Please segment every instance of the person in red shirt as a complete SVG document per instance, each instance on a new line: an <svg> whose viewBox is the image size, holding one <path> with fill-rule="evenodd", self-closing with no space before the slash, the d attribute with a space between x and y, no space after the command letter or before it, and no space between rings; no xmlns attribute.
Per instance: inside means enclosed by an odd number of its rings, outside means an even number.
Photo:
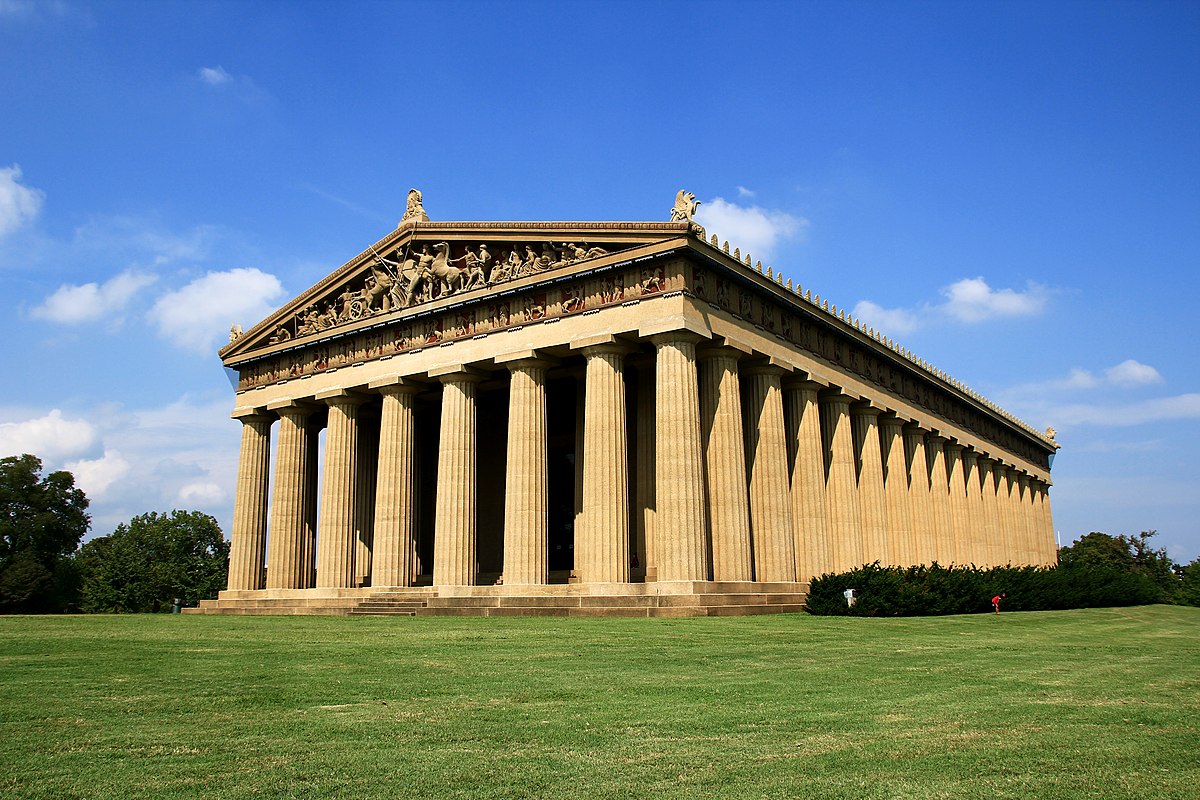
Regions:
<svg viewBox="0 0 1200 800"><path fill-rule="evenodd" d="M996 614L1000 614L1000 604L1003 599L1006 598L1006 593L1000 593L1002 594L993 597L991 601Z"/></svg>

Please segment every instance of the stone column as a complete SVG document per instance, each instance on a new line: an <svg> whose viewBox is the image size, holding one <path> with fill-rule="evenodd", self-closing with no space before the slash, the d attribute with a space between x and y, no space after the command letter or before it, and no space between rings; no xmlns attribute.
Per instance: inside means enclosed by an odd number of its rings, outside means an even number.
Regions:
<svg viewBox="0 0 1200 800"><path fill-rule="evenodd" d="M909 566L918 562L912 551L912 530L907 467L902 432L903 422L894 414L884 414L879 417L881 440L881 454L884 464L884 490L888 524L888 563L899 566Z"/></svg>
<svg viewBox="0 0 1200 800"><path fill-rule="evenodd" d="M476 481L477 443L477 409L476 390L480 376L472 372L457 371L438 376L443 385L435 509L433 582L434 586L457 586L474 585L477 576L476 540L477 485Z"/></svg>
<svg viewBox="0 0 1200 800"><path fill-rule="evenodd" d="M267 539L267 512L270 451L270 434L273 417L267 415L251 414L239 418L243 425L231 538L227 587L231 590L258 590L264 587L263 572Z"/></svg>
<svg viewBox="0 0 1200 800"><path fill-rule="evenodd" d="M883 467L879 428L879 410L868 403L856 403L851 408L856 465L858 473L858 490L862 535L863 559L864 563L880 562L885 565L889 563L888 519L883 480Z"/></svg>
<svg viewBox="0 0 1200 800"><path fill-rule="evenodd" d="M342 389L316 395L317 399L325 401L330 408L325 447L325 463L321 491L320 516L317 541L317 588L348 588L355 585L355 542L358 465L358 411L363 398Z"/></svg>
<svg viewBox="0 0 1200 800"><path fill-rule="evenodd" d="M965 476L962 459L963 451L962 445L956 442L948 441L944 447L948 484L948 504L950 527L948 554L951 564L967 565L973 561L969 545L969 528L966 517L966 491Z"/></svg>
<svg viewBox="0 0 1200 800"><path fill-rule="evenodd" d="M636 506L639 512L635 514L636 532L645 571L645 581L650 582L658 580L658 566L655 533L656 493L656 433L657 413L655 399L655 384L651 362L647 363L640 371L637 387L636 478Z"/></svg>
<svg viewBox="0 0 1200 800"><path fill-rule="evenodd" d="M1016 508L1019 503L1019 488L1016 477L1016 470L1010 467L1000 466L1003 482L1000 486L999 505L1002 530L1001 538L1003 542L1008 563L1018 566L1025 565L1021 539L1018 531L1016 519Z"/></svg>
<svg viewBox="0 0 1200 800"><path fill-rule="evenodd" d="M751 581L753 576L750 543L749 505L739 382L737 367L740 353L730 347L718 346L701 351L701 426L705 456L712 552L713 579L719 581Z"/></svg>
<svg viewBox="0 0 1200 800"><path fill-rule="evenodd" d="M657 440L656 477L656 512L655 535L658 552L658 580L707 580L704 462L701 440L699 399L695 344L701 337L685 331L676 331L650 337L657 350L656 367Z"/></svg>
<svg viewBox="0 0 1200 800"><path fill-rule="evenodd" d="M998 496L1002 478L997 470L998 462L981 456L979 462L982 484L981 489L985 519L984 525L986 552L986 563L990 566L1004 566L1009 563L1007 555L1004 551L1001 529L1001 523Z"/></svg>
<svg viewBox="0 0 1200 800"><path fill-rule="evenodd" d="M1020 491L1019 520L1019 528L1022 532L1027 563L1035 565L1041 563L1041 559L1037 544L1036 530L1033 517L1034 507L1030 477L1027 473L1021 472L1018 478Z"/></svg>
<svg viewBox="0 0 1200 800"><path fill-rule="evenodd" d="M356 518L355 533L355 586L372 586L374 565L373 560L375 546L374 535L374 514L376 499L379 446L379 429L372 419L368 425L361 412L358 427L357 480Z"/></svg>
<svg viewBox="0 0 1200 800"><path fill-rule="evenodd" d="M372 585L376 587L405 587L411 585L414 572L415 539L414 476L415 445L414 414L415 393L419 390L414 384L388 383L374 387L383 395L375 503L373 568Z"/></svg>
<svg viewBox="0 0 1200 800"><path fill-rule="evenodd" d="M935 560L944 567L953 564L952 540L953 536L949 504L949 488L944 446L946 442L945 438L935 434L927 437L927 452L929 461L931 502L933 525L934 553Z"/></svg>
<svg viewBox="0 0 1200 800"><path fill-rule="evenodd" d="M822 429L828 460L826 491L827 523L833 572L843 572L860 566L864 563L861 547L859 503L857 493L853 446L849 413L850 397L836 390L821 394Z"/></svg>
<svg viewBox="0 0 1200 800"><path fill-rule="evenodd" d="M925 432L915 422L904 426L905 445L908 462L908 475L912 538L912 552L915 564L929 564L936 559L936 545L934 533L929 465L925 445Z"/></svg>
<svg viewBox="0 0 1200 800"><path fill-rule="evenodd" d="M1052 516L1049 494L1049 484L1043 483L1041 487L1041 524L1044 538L1047 548L1046 564L1053 566L1058 564L1058 548Z"/></svg>
<svg viewBox="0 0 1200 800"><path fill-rule="evenodd" d="M545 378L548 362L530 358L507 363L511 373L509 403L505 497L503 581L505 585L531 585L548 583L548 463L547 408Z"/></svg>
<svg viewBox="0 0 1200 800"><path fill-rule="evenodd" d="M748 414L746 421L750 517L756 580L764 582L792 582L796 580L796 560L787 463L787 447L783 413L781 381L782 369L764 364L746 370L750 383Z"/></svg>
<svg viewBox="0 0 1200 800"><path fill-rule="evenodd" d="M626 433L626 405L623 360L628 348L617 344L585 346L582 351L587 361L583 443L582 530L577 532L575 542L576 573L583 583L629 582L628 476ZM656 515L656 535L661 553L663 530L660 523L665 513ZM660 562L660 579L668 579L664 573L665 565ZM657 508L662 509L663 497L656 498Z"/></svg>
<svg viewBox="0 0 1200 800"><path fill-rule="evenodd" d="M972 563L982 567L989 565L989 556L986 545L986 523L977 454L973 448L965 447L961 455L963 476L966 486L964 518L966 533L962 540Z"/></svg>
<svg viewBox="0 0 1200 800"><path fill-rule="evenodd" d="M787 383L785 397L789 413L791 448L794 452L790 479L794 545L797 556L797 580L806 581L832 570L828 534L825 484L826 475L818 396L821 385L810 380Z"/></svg>
<svg viewBox="0 0 1200 800"><path fill-rule="evenodd" d="M312 410L311 406L289 403L273 409L279 414L280 425L271 513L271 528L268 551L267 589L308 588L311 584L312 565L311 540L312 531L308 520L310 443L309 420Z"/></svg>

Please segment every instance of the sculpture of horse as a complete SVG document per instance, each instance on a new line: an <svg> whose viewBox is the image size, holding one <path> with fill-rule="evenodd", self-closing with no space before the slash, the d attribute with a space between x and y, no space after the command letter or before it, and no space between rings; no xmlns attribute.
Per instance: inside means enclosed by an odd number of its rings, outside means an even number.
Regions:
<svg viewBox="0 0 1200 800"><path fill-rule="evenodd" d="M429 268L430 273L438 280L440 288L440 296L446 296L464 289L464 280L467 276L467 270L452 266L449 257L449 245L445 242L441 242L434 245L433 261Z"/></svg>

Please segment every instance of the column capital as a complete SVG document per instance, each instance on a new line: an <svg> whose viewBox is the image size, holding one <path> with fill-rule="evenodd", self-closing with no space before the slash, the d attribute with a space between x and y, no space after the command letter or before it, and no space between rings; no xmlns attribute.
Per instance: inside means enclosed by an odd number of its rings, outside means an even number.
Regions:
<svg viewBox="0 0 1200 800"><path fill-rule="evenodd" d="M624 355L632 351L632 347L612 334L601 334L574 340L569 345L569 349L581 351L585 355L610 353Z"/></svg>
<svg viewBox="0 0 1200 800"><path fill-rule="evenodd" d="M282 419L309 415L323 405L309 400L290 399L277 401L268 404L267 409Z"/></svg>
<svg viewBox="0 0 1200 800"><path fill-rule="evenodd" d="M259 408L249 408L237 409L231 414L231 418L246 424L265 422L273 422L277 417L273 414L269 413L269 409Z"/></svg>
<svg viewBox="0 0 1200 800"><path fill-rule="evenodd" d="M819 399L823 402L831 404L844 405L848 407L854 398L843 391L840 387L831 386L819 392Z"/></svg>
<svg viewBox="0 0 1200 800"><path fill-rule="evenodd" d="M791 373L782 380L782 388L786 391L790 390L816 394L827 388L825 384L812 379L811 376L805 376L805 373Z"/></svg>
<svg viewBox="0 0 1200 800"><path fill-rule="evenodd" d="M954 440L947 440L944 447L947 452L960 452L964 450L964 445Z"/></svg>
<svg viewBox="0 0 1200 800"><path fill-rule="evenodd" d="M477 383L485 379L486 373L480 369L461 364L452 364L430 369L427 374L430 378L436 379L443 384L452 383Z"/></svg>
<svg viewBox="0 0 1200 800"><path fill-rule="evenodd" d="M505 367L511 371L516 368L535 367L549 368L558 364L559 360L546 355L539 350L530 348L494 356L493 361L496 365Z"/></svg>
<svg viewBox="0 0 1200 800"><path fill-rule="evenodd" d="M409 377L393 376L372 381L367 385L370 389L383 395L416 394L425 388L424 384Z"/></svg>
<svg viewBox="0 0 1200 800"><path fill-rule="evenodd" d="M926 438L927 444L930 449L943 449L949 440L945 437L935 432L931 432Z"/></svg>
<svg viewBox="0 0 1200 800"><path fill-rule="evenodd" d="M748 375L775 375L781 378L789 372L788 368L776 360L768 357L756 357L756 358L745 360L743 363L744 372Z"/></svg>
<svg viewBox="0 0 1200 800"><path fill-rule="evenodd" d="M367 396L359 392L347 389L331 389L316 394L315 399L324 403L329 406L346 407L352 407L360 405L368 399Z"/></svg>
<svg viewBox="0 0 1200 800"><path fill-rule="evenodd" d="M884 412L870 400L862 400L860 401L851 403L850 410L852 414L867 416L873 416L878 417Z"/></svg>
<svg viewBox="0 0 1200 800"><path fill-rule="evenodd" d="M689 343L693 345L708 338L689 330L682 329L653 334L647 337L650 342L657 348L673 344L684 344Z"/></svg>

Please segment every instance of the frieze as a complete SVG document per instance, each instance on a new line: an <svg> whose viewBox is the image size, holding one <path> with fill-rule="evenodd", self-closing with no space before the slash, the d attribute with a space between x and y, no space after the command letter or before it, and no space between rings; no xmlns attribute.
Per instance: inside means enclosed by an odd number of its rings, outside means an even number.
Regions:
<svg viewBox="0 0 1200 800"><path fill-rule="evenodd" d="M360 271L329 286L325 295L313 298L287 318L279 319L262 344L277 345L404 310L412 309L474 290L495 288L513 281L570 267L639 245L635 243L609 243L604 247L582 241L494 242L482 241L471 243L425 240L412 240L368 253ZM626 285L639 287L636 295L662 291L665 279L660 265L640 269L635 279L610 274L600 290L602 303L619 302L626 294ZM521 307L518 311L528 321L542 318L549 313L544 300L541 309ZM556 301L574 311L583 303L582 295ZM231 331L231 342L241 337L241 330ZM456 327L474 327L458 323Z"/></svg>
<svg viewBox="0 0 1200 800"><path fill-rule="evenodd" d="M576 279L558 286L538 286L499 298L482 297L480 303L460 306L447 311L416 318L398 317L386 327L351 333L333 341L319 340L309 345L257 360L239 367L239 390L247 390L286 380L317 374L358 363L389 357L463 339L597 309L666 291L668 281L664 265L660 264L624 268Z"/></svg>

